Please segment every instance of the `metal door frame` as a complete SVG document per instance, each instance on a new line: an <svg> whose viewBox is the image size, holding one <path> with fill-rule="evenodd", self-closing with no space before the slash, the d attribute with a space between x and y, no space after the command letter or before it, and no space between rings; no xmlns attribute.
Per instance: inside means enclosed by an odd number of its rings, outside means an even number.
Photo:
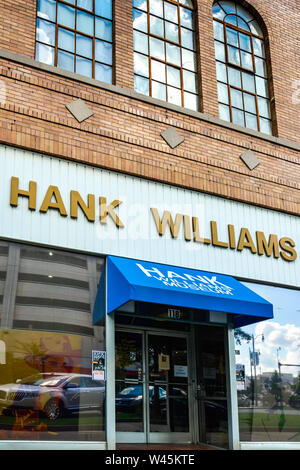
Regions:
<svg viewBox="0 0 300 470"><path fill-rule="evenodd" d="M143 391L144 395L143 406L143 414L144 430L140 432L116 432L116 443L190 443L194 441L194 431L197 427L197 416L194 412L195 401L194 386L195 381L193 356L191 353L191 336L189 332L166 331L161 329L142 327L140 328L127 326L125 327L116 325L115 331L142 334L143 362ZM187 348L188 382L187 380L188 392L189 420L189 432L170 432L166 433L162 432L150 432L150 420L149 397L148 388L149 384L148 367L148 336L151 335L186 338Z"/></svg>

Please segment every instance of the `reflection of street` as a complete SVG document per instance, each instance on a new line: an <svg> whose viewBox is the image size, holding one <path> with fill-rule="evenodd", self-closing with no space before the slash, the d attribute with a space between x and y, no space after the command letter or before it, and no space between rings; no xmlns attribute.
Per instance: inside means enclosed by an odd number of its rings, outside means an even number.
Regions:
<svg viewBox="0 0 300 470"><path fill-rule="evenodd" d="M300 418L300 410L296 410L289 408L284 408L284 410L278 408L276 409L260 408L244 407L240 407L239 409L239 413L248 413L250 412L256 414L260 413L280 415L283 413L287 415L298 415Z"/></svg>
<svg viewBox="0 0 300 470"><path fill-rule="evenodd" d="M240 435L242 440L258 442L292 441L299 442L300 436L298 423L299 423L300 411L287 407L285 408L276 406L272 408L260 407L251 408L251 407L239 408L239 413Z"/></svg>

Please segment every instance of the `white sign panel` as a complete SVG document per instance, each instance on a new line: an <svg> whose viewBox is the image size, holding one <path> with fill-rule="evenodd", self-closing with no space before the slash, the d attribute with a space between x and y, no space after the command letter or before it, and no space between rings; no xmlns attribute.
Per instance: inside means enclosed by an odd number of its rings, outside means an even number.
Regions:
<svg viewBox="0 0 300 470"><path fill-rule="evenodd" d="M187 370L187 366L181 365L174 365L174 377L187 377L188 375Z"/></svg>
<svg viewBox="0 0 300 470"><path fill-rule="evenodd" d="M9 239L97 254L108 254L236 276L247 279L278 283L289 286L300 286L300 260L298 251L300 246L300 218L277 212L200 193L92 167L9 147L0 146L0 205L1 209L0 236Z"/></svg>
<svg viewBox="0 0 300 470"><path fill-rule="evenodd" d="M106 352L104 351L99 351L93 350L92 353L92 376L93 380L97 381L103 381L107 378L105 376L106 366Z"/></svg>

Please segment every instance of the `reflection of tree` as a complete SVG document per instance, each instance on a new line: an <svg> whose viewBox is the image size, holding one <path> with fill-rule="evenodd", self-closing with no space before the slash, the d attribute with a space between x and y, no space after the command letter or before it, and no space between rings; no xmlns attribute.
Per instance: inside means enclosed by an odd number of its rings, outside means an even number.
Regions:
<svg viewBox="0 0 300 470"><path fill-rule="evenodd" d="M270 386L270 391L272 395L274 395L275 400L276 404L280 404L281 398L281 389L280 384L281 380L277 371L275 370L271 377Z"/></svg>
<svg viewBox="0 0 300 470"><path fill-rule="evenodd" d="M297 378L295 382L295 391L299 393L300 395L300 373L299 373Z"/></svg>
<svg viewBox="0 0 300 470"><path fill-rule="evenodd" d="M120 342L121 343L116 344L116 366L121 368L122 369L126 368L135 363L136 359L136 346L135 341L132 341L125 339L122 338Z"/></svg>
<svg viewBox="0 0 300 470"><path fill-rule="evenodd" d="M34 368L39 370L41 366L42 360L46 353L46 350L41 348L39 343L37 342L28 342L24 343L19 341L15 343L15 351L16 353L20 353L23 355L24 359L28 365Z"/></svg>
<svg viewBox="0 0 300 470"><path fill-rule="evenodd" d="M244 341L248 343L251 341L251 335L247 333L243 330L240 328L236 328L234 331L234 338L237 345L241 346L243 341ZM252 436L253 424L253 407L251 413L249 408L249 413L247 418L245 421L246 426L247 424L248 431L248 435L247 440L251 440ZM246 390L239 392L238 390L238 397L239 395L243 395L245 394L247 398L251 397L252 393L253 384L251 380L250 388L248 384L247 390Z"/></svg>
<svg viewBox="0 0 300 470"><path fill-rule="evenodd" d="M234 336L236 343L236 344L241 345L243 340L249 342L251 339L251 335L250 335L244 331L240 328L236 328L234 331Z"/></svg>
<svg viewBox="0 0 300 470"><path fill-rule="evenodd" d="M43 349L41 349L40 344L37 342L28 342L24 343L19 341L17 341L14 346L15 352L27 353L31 353L33 355L44 355L46 351Z"/></svg>
<svg viewBox="0 0 300 470"><path fill-rule="evenodd" d="M140 371L142 366L141 350L140 346L135 339L122 338L116 344L116 367L117 375L118 379L124 380L129 372L131 372L131 378L137 378L139 369Z"/></svg>
<svg viewBox="0 0 300 470"><path fill-rule="evenodd" d="M283 429L285 424L285 416L283 407L282 390L281 384L282 382L281 378L276 370L275 370L271 377L270 390L271 394L273 394L275 399L275 404L273 408L281 409L281 413L279 419L278 426L278 430L280 433Z"/></svg>
<svg viewBox="0 0 300 470"><path fill-rule="evenodd" d="M1 377L0 382L1 384L14 382L18 379L31 375L41 370L41 361L43 356L45 356L45 350L41 349L39 344L36 342L26 342L16 341L14 344L14 352L7 351L6 356L6 364L1 365Z"/></svg>
<svg viewBox="0 0 300 470"><path fill-rule="evenodd" d="M24 342L18 341L14 342L13 363L22 363L24 369L24 365L26 365L33 369L41 373L50 372L72 372L74 369L73 352L68 337L64 336L64 342L59 345L63 347L63 352L55 351L51 344L47 347L42 337L37 341L28 341ZM24 371L18 373L18 378L24 377ZM30 370L30 374L35 373Z"/></svg>

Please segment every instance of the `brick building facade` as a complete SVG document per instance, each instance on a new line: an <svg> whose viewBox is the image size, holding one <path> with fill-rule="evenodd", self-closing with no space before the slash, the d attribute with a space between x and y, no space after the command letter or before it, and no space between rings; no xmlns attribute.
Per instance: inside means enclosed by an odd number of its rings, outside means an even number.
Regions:
<svg viewBox="0 0 300 470"><path fill-rule="evenodd" d="M78 169L82 168L119 175L154 184L171 186L174 190L197 193L204 197L221 198L231 204L243 204L247 209L261 211L259 225L270 212L272 219L266 228L257 225L256 230L275 233L281 226L281 217L287 218L287 227L296 227L294 234L282 232L281 237L293 237L293 246L298 247L300 200L300 56L298 50L299 15L296 2L289 0L285 2L254 0L237 2L256 19L264 34L272 127L272 136L219 118L212 1L194 0L195 44L197 63L198 110L193 110L135 92L134 83L134 51L133 0L114 0L112 11L112 83L107 83L36 60L38 0L0 1L0 145L16 152L15 168L22 167L21 150L28 159L36 153L42 161L51 158L64 162L68 161ZM296 309L299 298L298 264L293 268L290 284L274 274L272 279L257 275L254 267L251 274L226 271L226 258L219 271L217 260L215 265L199 265L199 269L234 275L238 278L288 288L292 286L298 296L293 305ZM82 253L81 243L53 242L51 236L45 241L41 236L12 235L13 231L0 234L5 243L24 242ZM203 430L195 432L196 440L225 447L238 448L237 425L234 413L229 425L226 444L214 439L204 438ZM115 427L98 439L113 448L115 441ZM115 255L110 249L102 251L90 247L87 242L84 249L89 255ZM154 261L172 265L171 259L157 255ZM95 258L93 279L102 269ZM271 265L262 270L280 272L281 266ZM86 194L97 190L86 181ZM28 191L28 182L21 181L20 188ZM18 320L21 331L25 321L21 314ZM131 252L116 255L135 258ZM232 374L232 359L227 359L228 366ZM227 378L227 388L232 391L232 382ZM164 132L174 132L169 141ZM15 438L3 434L4 441ZM140 197L142 202L146 193L141 190ZM29 170L24 159L24 174ZM252 437L252 441L259 441L261 436ZM41 170L40 179L48 176ZM279 215L274 228L272 220ZM24 226L30 222L25 216ZM188 0L180 5L191 5ZM50 179L47 184L58 184ZM95 349L106 349L102 344ZM8 328L7 324L2 322L2 328ZM77 367L76 372L87 371ZM234 397L231 408L237 404ZM28 180L38 178L33 174ZM173 146L172 138L178 139ZM110 392L114 387L110 381ZM229 334L228 344L232 344ZM199 330L199 339L203 333Z"/></svg>
<svg viewBox="0 0 300 470"><path fill-rule="evenodd" d="M115 2L114 25L115 36L114 61L115 66L113 85L110 86L35 63L36 1L24 2L1 5L2 22L1 65L2 83L6 84L6 99L1 108L1 142L94 165L161 181L299 215L299 102L299 88L297 42L297 16L293 1L282 11L275 2L251 2L265 26L272 72L270 79L272 88L274 136L270 137L227 125L218 119L218 105L211 6L211 2L202 1L197 3L197 51L200 98L200 113L195 113L133 94L132 2ZM68 112L66 105L79 98L86 102L93 113L92 117L80 124ZM174 127L184 139L184 144L172 150L159 135L170 126ZM252 171L247 168L239 156L250 148L259 159L260 165Z"/></svg>

